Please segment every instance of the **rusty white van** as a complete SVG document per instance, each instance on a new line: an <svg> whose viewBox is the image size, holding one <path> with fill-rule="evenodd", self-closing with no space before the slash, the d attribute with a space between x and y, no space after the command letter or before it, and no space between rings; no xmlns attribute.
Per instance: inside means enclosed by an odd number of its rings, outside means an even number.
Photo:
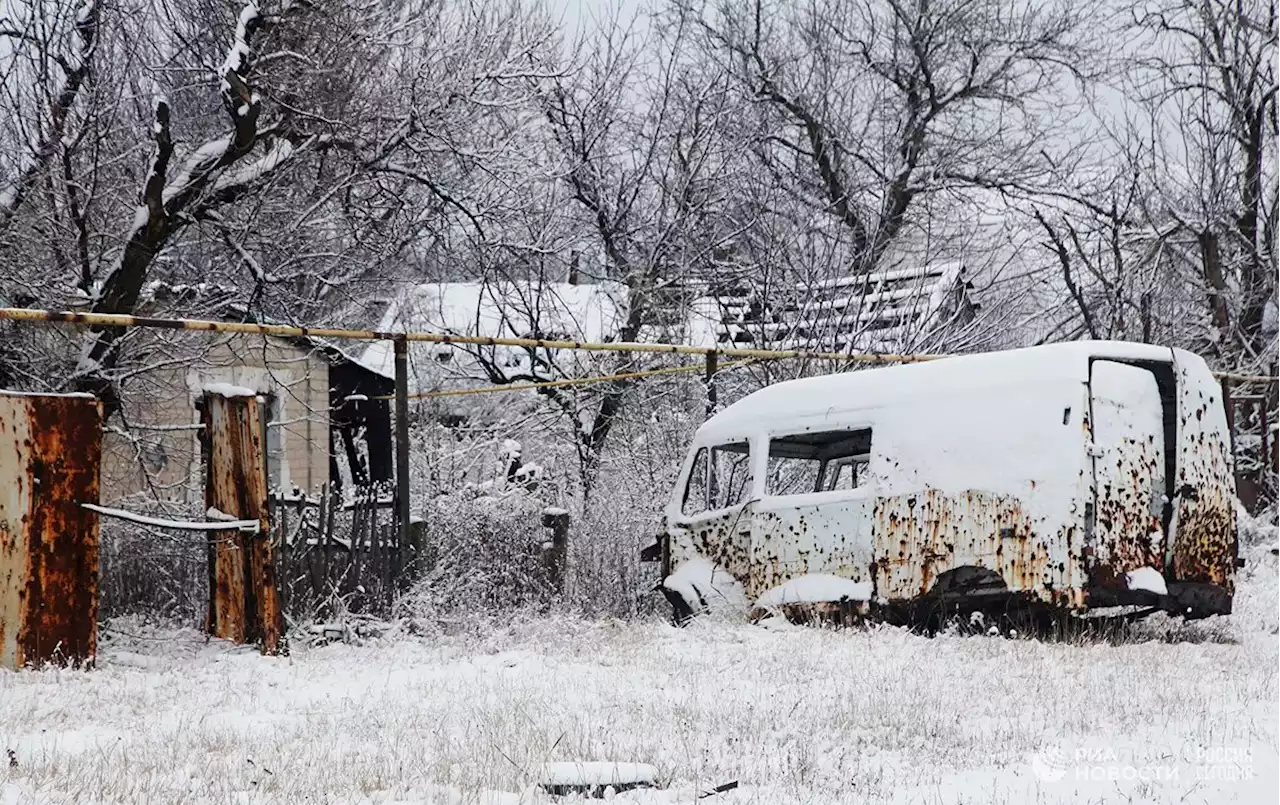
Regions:
<svg viewBox="0 0 1280 805"><path fill-rule="evenodd" d="M985 609L1025 605L1082 613L1121 606L1197 617L1231 612L1237 548L1232 457L1220 388L1202 358L1182 350L1122 342L1076 342L788 381L756 391L712 417L698 429L664 514L664 533L654 550L663 562L663 590L680 616L725 600L749 608L842 601L898 618L943 601Z"/></svg>

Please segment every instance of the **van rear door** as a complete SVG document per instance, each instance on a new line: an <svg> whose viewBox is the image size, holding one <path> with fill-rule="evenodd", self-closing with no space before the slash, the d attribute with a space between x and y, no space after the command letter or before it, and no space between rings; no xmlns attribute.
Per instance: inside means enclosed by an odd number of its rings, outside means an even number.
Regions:
<svg viewBox="0 0 1280 805"><path fill-rule="evenodd" d="M1090 377L1094 506L1092 534L1086 539L1086 564L1092 586L1117 590L1127 589L1126 573L1148 566L1163 573L1165 561L1165 537L1162 527L1162 514L1165 503L1165 445L1162 402L1156 378L1150 370L1114 361L1097 360L1092 363Z"/></svg>

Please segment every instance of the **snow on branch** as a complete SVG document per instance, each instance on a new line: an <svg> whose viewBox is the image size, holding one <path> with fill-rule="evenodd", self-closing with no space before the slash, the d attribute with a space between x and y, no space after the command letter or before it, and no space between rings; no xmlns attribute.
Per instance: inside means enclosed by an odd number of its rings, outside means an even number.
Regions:
<svg viewBox="0 0 1280 805"><path fill-rule="evenodd" d="M250 0L243 8L238 18L233 40L222 65L219 70L220 90L224 105L231 117L236 129L235 144L239 153L245 153L252 145L256 130L256 123L260 108L260 96L248 86L245 79L252 64L252 53L250 41L261 20L258 5Z"/></svg>
<svg viewBox="0 0 1280 805"><path fill-rule="evenodd" d="M102 283L102 290L94 301L93 312L131 313L136 305L154 259L164 248L172 236L193 219L188 207L215 179L215 174L249 154L259 139L258 118L260 109L259 96L245 82L252 65L252 38L262 22L257 3L250 1L241 9L232 43L218 72L220 96L233 124L232 134L206 142L190 155L172 182L166 182L167 166L173 151L169 130L169 104L163 99L157 100L154 133L158 149L143 189L143 203L137 208L129 235L119 258ZM116 397L105 375L115 365L113 346L120 332L95 330L88 335L89 347L79 367L85 371L82 390L93 391L109 403Z"/></svg>
<svg viewBox="0 0 1280 805"><path fill-rule="evenodd" d="M176 521L153 517L115 508L100 506L95 504L81 503L81 507L97 514L149 526L190 531L228 531L232 530L255 531L261 527L261 523L257 520L232 519L214 509L210 510L206 516L213 516L211 521Z"/></svg>
<svg viewBox="0 0 1280 805"><path fill-rule="evenodd" d="M265 154L257 160L240 166L223 174L213 185L216 193L238 185L245 185L261 179L276 169L292 156L296 150L292 142L283 138L276 138L266 150Z"/></svg>

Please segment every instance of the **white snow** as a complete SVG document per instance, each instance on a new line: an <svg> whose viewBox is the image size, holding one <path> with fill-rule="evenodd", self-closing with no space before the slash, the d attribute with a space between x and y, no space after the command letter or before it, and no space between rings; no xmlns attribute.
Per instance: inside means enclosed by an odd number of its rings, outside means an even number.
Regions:
<svg viewBox="0 0 1280 805"><path fill-rule="evenodd" d="M627 291L625 285L615 282L575 285L557 282L536 283L497 281L486 283L432 283L415 286L391 301L377 329L387 332L405 331L491 338L525 338L540 336L547 339L598 342L613 338L625 318ZM393 344L387 340L372 343L362 355L361 362L380 374L392 377L394 369ZM426 387L424 374L439 362L418 357L437 348L433 345L411 344L410 359L414 366L410 374L415 389ZM528 356L524 350L499 348L497 355L526 367Z"/></svg>
<svg viewBox="0 0 1280 805"><path fill-rule="evenodd" d="M257 396L258 392L251 388L222 382L210 382L202 385L201 390L206 393L226 397L250 397Z"/></svg>
<svg viewBox="0 0 1280 805"><path fill-rule="evenodd" d="M167 204L174 197L186 190L196 172L205 168L225 153L231 144L231 140L229 136L206 142L189 155L184 162L183 167L176 176L169 180L162 192L162 201Z"/></svg>
<svg viewBox="0 0 1280 805"><path fill-rule="evenodd" d="M787 604L837 602L846 599L853 601L869 601L873 594L872 584L868 582L856 582L843 578L826 574L806 574L792 579L781 585L767 591L755 602L758 608L771 608Z"/></svg>
<svg viewBox="0 0 1280 805"><path fill-rule="evenodd" d="M81 507L102 515L150 526L179 530L192 531L257 530L261 525L259 521L234 519L224 514L220 517L210 517L210 522L170 520L132 512L122 509L81 502ZM217 511L211 508L210 512Z"/></svg>
<svg viewBox="0 0 1280 805"><path fill-rule="evenodd" d="M695 612L704 610L744 615L748 602L743 586L737 579L716 563L701 557L695 557L682 563L662 582L664 587L678 594Z"/></svg>
<svg viewBox="0 0 1280 805"><path fill-rule="evenodd" d="M464 625L457 634L415 639L393 631L358 645L337 643L316 648L294 639L289 657L269 658L186 629L162 628L139 618L106 621L101 628L96 671L0 672L0 804L107 803L433 805L476 803L527 805L599 801L555 798L536 788L545 763L624 760L651 765L662 788L620 792L611 800L620 805L831 805L866 802L893 805L1064 805L1078 803L1249 804L1275 801L1280 727L1277 722L1277 559L1264 549L1248 553L1233 616L1190 623L1161 618L1121 645L942 635L934 640L889 627L838 631L795 627L773 630L703 619L682 630L658 620L592 622L568 617L504 618L500 625ZM699 794L734 780L740 788L703 800Z"/></svg>
<svg viewBox="0 0 1280 805"><path fill-rule="evenodd" d="M654 766L645 763L594 761L551 762L544 765L540 777L540 782L549 786L604 786L624 784L653 784L657 781L658 771Z"/></svg>
<svg viewBox="0 0 1280 805"><path fill-rule="evenodd" d="M77 25L82 25L86 23L92 14L95 7L95 0L85 0L78 9L75 16L75 21Z"/></svg>
<svg viewBox="0 0 1280 805"><path fill-rule="evenodd" d="M15 397L42 397L90 399L95 399L93 394L82 392L48 393L42 392L0 389L0 396Z"/></svg>
<svg viewBox="0 0 1280 805"><path fill-rule="evenodd" d="M149 216L149 209L144 205L137 205L135 209L134 215L131 222L131 235L141 230L147 223Z"/></svg>
<svg viewBox="0 0 1280 805"><path fill-rule="evenodd" d="M1128 588L1132 590L1144 590L1163 595L1168 595L1167 585L1163 576L1157 569L1150 567L1143 567L1126 573Z"/></svg>
<svg viewBox="0 0 1280 805"><path fill-rule="evenodd" d="M1170 349L1135 343L1082 341L953 357L920 363L873 368L776 383L747 396L717 414L700 428L699 436L739 435L775 426L778 419L789 416L798 421L830 417L838 412L863 410L936 399L940 394L968 396L977 391L992 397L1002 389L1024 389L1040 383L1084 383L1088 378L1089 357L1124 357L1138 359L1169 360Z"/></svg>
<svg viewBox="0 0 1280 805"><path fill-rule="evenodd" d="M277 138L262 157L255 161L242 164L220 176L215 183L216 190L248 184L268 174L284 163L293 155L295 148L291 142L283 138ZM248 106L240 106L241 116L248 114Z"/></svg>
<svg viewBox="0 0 1280 805"><path fill-rule="evenodd" d="M554 506L548 506L543 509L543 514L549 516L562 516L569 513L566 509Z"/></svg>

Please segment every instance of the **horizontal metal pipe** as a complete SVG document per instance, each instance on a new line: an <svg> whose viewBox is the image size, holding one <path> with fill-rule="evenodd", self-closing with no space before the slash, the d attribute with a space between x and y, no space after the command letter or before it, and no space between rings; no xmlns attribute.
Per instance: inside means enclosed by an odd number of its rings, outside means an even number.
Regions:
<svg viewBox="0 0 1280 805"><path fill-rule="evenodd" d="M719 356L735 358L794 359L841 361L851 363L883 364L923 362L949 357L945 354L863 354L712 347L671 344L627 342L601 343L514 338L499 338L416 332L401 333L380 331L188 319L176 319L115 314L83 313L15 308L0 308L0 320L70 324L97 327L170 329L290 337L393 341L400 338L413 342L474 346L499 346L599 352L618 352L697 355L704 356L713 352ZM1276 376L1214 372L1215 377L1244 382L1265 382L1278 380Z"/></svg>
<svg viewBox="0 0 1280 805"><path fill-rule="evenodd" d="M480 337L417 332L397 333L393 332L190 319L174 319L113 314L64 312L30 309L0 308L0 320L72 324L84 326L126 328L134 327L247 334L284 337L325 338L356 340L395 340L403 337L406 341L457 345L517 347L583 351L702 355L713 352L725 357L828 360L858 363L899 363L924 361L947 357L943 355L866 355L824 352L708 347L672 344L627 342L601 343L536 339Z"/></svg>

